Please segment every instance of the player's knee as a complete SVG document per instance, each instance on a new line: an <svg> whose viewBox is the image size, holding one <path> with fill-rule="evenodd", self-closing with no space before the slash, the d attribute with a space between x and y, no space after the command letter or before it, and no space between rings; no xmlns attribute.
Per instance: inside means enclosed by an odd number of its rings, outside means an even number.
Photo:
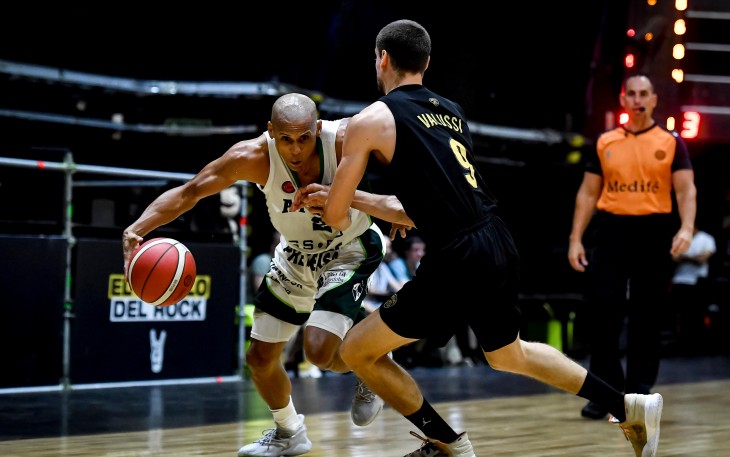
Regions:
<svg viewBox="0 0 730 457"><path fill-rule="evenodd" d="M340 347L339 352L343 362L347 364L352 369L352 363L356 362L355 356L357 351L353 351L350 344L347 344L347 340L345 340Z"/></svg>
<svg viewBox="0 0 730 457"><path fill-rule="evenodd" d="M334 351L322 346L313 346L305 345L304 352L305 357L308 361L322 370L327 370L331 367L334 357Z"/></svg>
<svg viewBox="0 0 730 457"><path fill-rule="evenodd" d="M487 361L491 368L500 371L515 373L523 373L526 360L525 353L528 348L524 347L524 342L518 341L494 351L485 353Z"/></svg>
<svg viewBox="0 0 730 457"><path fill-rule="evenodd" d="M278 355L274 354L267 348L265 343L261 343L256 341L252 341L251 345L246 353L246 365L253 371L261 371L270 367L279 362Z"/></svg>
<svg viewBox="0 0 730 457"><path fill-rule="evenodd" d="M308 326L304 333L303 350L305 358L314 365L323 370L329 370L334 362L338 349L341 345L342 339L336 335L313 326Z"/></svg>
<svg viewBox="0 0 730 457"><path fill-rule="evenodd" d="M518 373L522 371L519 369L518 364L513 361L508 360L501 358L489 358L488 356L487 361L490 367L495 370L505 372L514 373Z"/></svg>
<svg viewBox="0 0 730 457"><path fill-rule="evenodd" d="M344 342L340 348L340 356L345 364L351 369L355 371L362 366L374 363L376 358L371 356L361 348L356 345L350 344L344 344L347 342Z"/></svg>

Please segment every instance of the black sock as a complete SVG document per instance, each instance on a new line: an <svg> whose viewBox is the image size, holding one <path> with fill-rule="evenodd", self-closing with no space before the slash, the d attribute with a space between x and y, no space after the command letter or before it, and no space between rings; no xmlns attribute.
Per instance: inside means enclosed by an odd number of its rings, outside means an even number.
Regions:
<svg viewBox="0 0 730 457"><path fill-rule="evenodd" d="M458 435L432 407L424 398L423 403L419 410L412 414L405 417L425 434L426 437L438 440L444 443L451 443L457 439Z"/></svg>
<svg viewBox="0 0 730 457"><path fill-rule="evenodd" d="M624 399L624 394L615 389L589 371L583 385L576 395L606 407L613 416L621 422L626 421Z"/></svg>

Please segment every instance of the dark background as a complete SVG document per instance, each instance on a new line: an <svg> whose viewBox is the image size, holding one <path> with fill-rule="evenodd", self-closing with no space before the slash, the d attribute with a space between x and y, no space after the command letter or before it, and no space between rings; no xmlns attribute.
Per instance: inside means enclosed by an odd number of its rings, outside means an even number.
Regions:
<svg viewBox="0 0 730 457"><path fill-rule="evenodd" d="M561 1L558 7L551 3L487 2L478 6L465 3L427 5L417 1L326 1L309 2L264 2L194 3L188 7L175 3L129 3L93 7L70 4L7 3L0 7L0 58L95 73L144 79L228 81L262 81L277 80L326 94L331 97L368 102L378 96L374 72L374 40L378 30L389 21L406 17L421 22L431 33L433 44L432 61L424 82L432 88L461 103L474 121L521 127L582 130L590 81L620 61L628 0L588 2L577 0Z"/></svg>

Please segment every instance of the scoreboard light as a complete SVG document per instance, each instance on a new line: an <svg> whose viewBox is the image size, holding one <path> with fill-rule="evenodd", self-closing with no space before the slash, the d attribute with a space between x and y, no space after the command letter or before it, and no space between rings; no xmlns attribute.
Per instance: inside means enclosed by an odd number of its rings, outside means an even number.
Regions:
<svg viewBox="0 0 730 457"><path fill-rule="evenodd" d="M679 60L683 59L685 55L685 48L683 44L675 44L672 50L672 55L674 59Z"/></svg>
<svg viewBox="0 0 730 457"><path fill-rule="evenodd" d="M700 113L695 111L688 111L683 113L684 119L682 125L682 129L680 135L682 138L691 139L697 138L699 132L699 128L701 119Z"/></svg>
<svg viewBox="0 0 730 457"><path fill-rule="evenodd" d="M686 24L684 19L679 19L675 21L673 30L676 35L683 35L687 32Z"/></svg>
<svg viewBox="0 0 730 457"><path fill-rule="evenodd" d="M684 78L684 74L683 70L679 69L673 69L671 74L672 78L675 82L679 83L683 82Z"/></svg>
<svg viewBox="0 0 730 457"><path fill-rule="evenodd" d="M633 68L635 64L635 58L634 54L630 53L629 53L625 55L624 61L626 68Z"/></svg>
<svg viewBox="0 0 730 457"><path fill-rule="evenodd" d="M671 131L674 131L675 129L675 118L671 116L667 118L666 123L666 128Z"/></svg>

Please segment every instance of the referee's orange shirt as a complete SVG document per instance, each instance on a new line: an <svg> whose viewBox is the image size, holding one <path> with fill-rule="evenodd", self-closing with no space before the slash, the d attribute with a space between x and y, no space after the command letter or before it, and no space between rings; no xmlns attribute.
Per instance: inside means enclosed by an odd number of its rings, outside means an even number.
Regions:
<svg viewBox="0 0 730 457"><path fill-rule="evenodd" d="M672 174L675 170L692 168L685 143L678 135L655 124L647 130L633 133L621 127L607 131L600 135L596 144L596 157L586 163L586 171L602 175L603 179L603 187L597 205L597 209L618 215L642 215L672 213Z"/></svg>

